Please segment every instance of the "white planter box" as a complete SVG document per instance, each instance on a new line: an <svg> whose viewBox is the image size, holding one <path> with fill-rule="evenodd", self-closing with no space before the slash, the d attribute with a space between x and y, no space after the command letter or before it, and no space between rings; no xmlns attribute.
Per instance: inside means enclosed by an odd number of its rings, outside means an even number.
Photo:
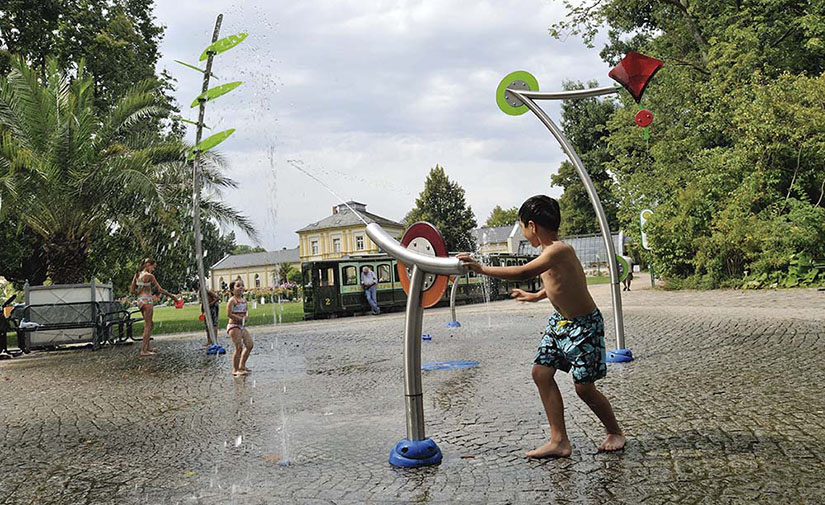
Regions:
<svg viewBox="0 0 825 505"><path fill-rule="evenodd" d="M113 295L112 284L98 284L94 282L90 284L82 284L39 286L25 286L25 305L57 304L78 302L107 301L113 301ZM33 349L67 344L93 342L95 329L91 328L82 328L79 329L54 330L27 332L29 347ZM33 317L33 322L40 322Z"/></svg>

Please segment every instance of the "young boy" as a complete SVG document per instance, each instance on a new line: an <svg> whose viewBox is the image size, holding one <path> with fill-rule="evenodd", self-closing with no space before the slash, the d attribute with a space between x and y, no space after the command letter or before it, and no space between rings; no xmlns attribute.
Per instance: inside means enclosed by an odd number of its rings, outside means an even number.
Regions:
<svg viewBox="0 0 825 505"><path fill-rule="evenodd" d="M573 451L565 428L563 402L554 375L558 368L566 372L571 370L577 394L601 420L607 432L607 438L599 447L599 451L613 451L621 449L625 443L625 438L617 423L610 403L595 387L594 382L606 375L603 319L588 290L584 271L573 249L558 239L560 216L558 201L543 195L528 198L520 208L518 215L524 236L535 247L541 245L542 251L537 258L522 266L497 267L481 265L465 252L458 257L475 272L507 280L525 280L540 274L545 288L537 293L527 293L516 288L510 296L517 300L534 302L548 297L556 310L550 317L534 361L532 376L538 388L550 427L550 441L526 454L528 458L568 457Z"/></svg>

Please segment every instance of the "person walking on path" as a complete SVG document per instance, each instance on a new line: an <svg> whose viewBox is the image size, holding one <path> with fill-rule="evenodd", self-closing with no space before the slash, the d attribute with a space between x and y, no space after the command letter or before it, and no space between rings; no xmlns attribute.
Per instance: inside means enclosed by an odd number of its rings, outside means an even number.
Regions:
<svg viewBox="0 0 825 505"><path fill-rule="evenodd" d="M377 303L377 291L376 286L378 281L376 275L366 264L362 269L361 278L361 283L367 300L371 308L372 314L375 315L380 314L380 309Z"/></svg>
<svg viewBox="0 0 825 505"><path fill-rule="evenodd" d="M247 310L247 302L244 296L244 285L242 280L239 279L230 283L230 290L233 294L227 305L227 313L229 320L227 331L234 346L232 375L235 376L247 375L251 370L245 366L254 345L250 333L246 328Z"/></svg>
<svg viewBox="0 0 825 505"><path fill-rule="evenodd" d="M153 289L177 301L178 297L174 295L162 288L156 279L153 273L155 271L157 264L155 260L151 258L145 258L142 263L140 268L133 278L130 290L137 296L138 306L143 316L144 321L143 338L140 353L140 357L151 356L157 353L158 349L149 347L153 325L153 309L155 301L153 294Z"/></svg>
<svg viewBox="0 0 825 505"><path fill-rule="evenodd" d="M537 195L526 200L519 210L518 215L523 234L533 247L541 246L542 252L538 257L524 265L500 267L486 266L479 263L468 253L458 254L459 259L474 272L507 280L525 280L540 275L545 289L533 294L516 289L511 296L520 301L535 301L548 298L556 310L549 318L532 367L532 377L538 388L550 427L550 441L526 454L528 458L567 457L572 453L572 447L566 431L563 402L558 386L554 378L556 370L571 371L577 394L597 416L606 429L607 436L598 451L615 451L624 447L625 438L617 422L612 408L606 397L596 389L594 382L606 376L604 337L604 321L589 292L584 271L573 249L559 240L558 231L561 219L558 202L544 195Z"/></svg>

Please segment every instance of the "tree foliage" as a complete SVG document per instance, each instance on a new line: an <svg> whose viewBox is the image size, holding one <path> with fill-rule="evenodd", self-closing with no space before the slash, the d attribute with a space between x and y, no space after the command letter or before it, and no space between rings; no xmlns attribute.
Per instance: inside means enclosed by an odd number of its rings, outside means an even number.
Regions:
<svg viewBox="0 0 825 505"><path fill-rule="evenodd" d="M518 220L518 207L514 207L506 209L502 209L500 205L496 205L493 209L485 224L486 227L490 227L513 226Z"/></svg>
<svg viewBox="0 0 825 505"><path fill-rule="evenodd" d="M235 255L246 254L261 252L266 252L265 248L258 246L254 246L243 244L238 244L232 249L231 254Z"/></svg>
<svg viewBox="0 0 825 505"><path fill-rule="evenodd" d="M579 155L595 187L612 231L618 227L617 211L618 203L614 195L615 185L607 169L607 164L610 159L607 143L608 134L607 123L617 107L614 100L591 98L564 101L562 105L562 127L566 136ZM564 191L559 201L562 218L559 232L562 236L600 233L600 227L592 204L584 186L572 162L564 161L559 168L558 173L551 176L551 184L562 187ZM565 82L562 87L566 90L585 89L581 82ZM595 80L588 83L590 88L599 86Z"/></svg>
<svg viewBox="0 0 825 505"><path fill-rule="evenodd" d="M165 140L142 133L142 122L167 112L157 92L157 84L151 80L138 83L111 108L101 115L94 106L92 80L81 64L73 77L62 70L54 58L47 59L43 78L20 57L6 77L0 77L0 215L10 222L19 222L39 237L45 256L48 275L55 284L83 282L93 275L114 276L119 271L110 263L108 272L99 269L113 253L131 251L138 257L159 256L156 244L169 244L186 235L186 221L191 222L191 170L184 157L189 145L175 139ZM201 200L204 216L221 222L235 224L254 236L254 231L247 219L217 200L222 188L235 186L235 182L220 174L220 157L210 154L205 161L201 183L213 197ZM104 252L95 253L102 262L90 265L88 260L97 248Z"/></svg>
<svg viewBox="0 0 825 505"><path fill-rule="evenodd" d="M425 187L416 200L415 207L405 216L405 222L409 225L418 221L427 221L434 225L442 235L449 251L470 251L475 249L475 242L471 232L477 225L475 217L472 210L465 200L465 191L458 183L450 180L442 167L436 165L429 173L425 182Z"/></svg>
<svg viewBox="0 0 825 505"><path fill-rule="evenodd" d="M705 287L722 286L794 285L817 281L815 275L799 271L808 259L825 256L825 210L822 197L825 181L825 2L760 0L744 2L665 0L609 0L568 7L568 18L552 29L580 33L589 41L602 22L609 27L609 44L601 51L604 59L613 64L630 49L665 60L665 67L656 74L641 103L655 115L649 144L642 139L642 130L632 125L637 106L625 95L607 123L608 168L620 186L618 217L624 229L639 238L638 213L644 207L655 209L648 233L657 269L676 285Z"/></svg>

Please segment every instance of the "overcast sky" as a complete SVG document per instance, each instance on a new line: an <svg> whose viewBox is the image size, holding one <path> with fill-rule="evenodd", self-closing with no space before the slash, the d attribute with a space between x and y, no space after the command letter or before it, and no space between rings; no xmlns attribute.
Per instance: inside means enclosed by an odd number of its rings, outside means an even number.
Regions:
<svg viewBox="0 0 825 505"><path fill-rule="evenodd" d="M481 226L495 205L512 208L537 192L558 196L561 191L548 185L564 154L532 113L514 117L503 114L495 104L495 91L501 79L513 70L528 70L538 79L541 90L561 89L562 80L595 80L607 85L609 67L598 59L598 49L588 49L577 36L561 41L548 36L548 27L563 16L561 1L539 0L484 1L480 0L326 0L278 1L158 0L154 14L166 28L159 65L179 80L176 95L186 117L196 120L196 110L187 108L202 86L198 73L174 63L175 58L194 64L209 42L217 13L224 13L221 36L248 31L248 40L216 58L213 70L222 83L241 79L245 85L209 104L204 121L216 131L236 127L236 133L218 148L228 161L228 172L241 186L223 195L226 201L252 218L267 249L297 246L297 229L328 216L337 199L287 161L298 160L304 168L326 182L341 197L366 203L370 212L399 221L411 209L430 168L439 163L462 188ZM551 117L559 121L559 105L543 102ZM250 242L244 234L236 232L238 243Z"/></svg>

